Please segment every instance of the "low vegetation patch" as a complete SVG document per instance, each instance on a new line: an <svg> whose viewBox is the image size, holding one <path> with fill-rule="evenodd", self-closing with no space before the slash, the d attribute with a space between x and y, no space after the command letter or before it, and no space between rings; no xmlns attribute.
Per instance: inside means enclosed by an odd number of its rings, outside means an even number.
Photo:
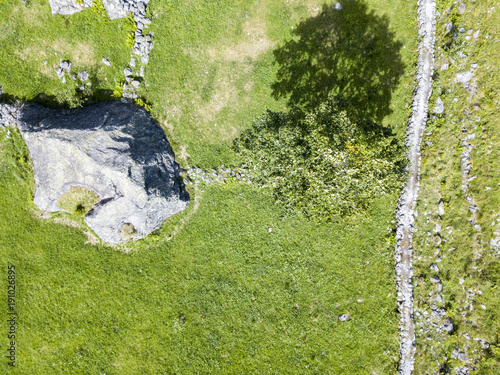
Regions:
<svg viewBox="0 0 500 375"><path fill-rule="evenodd" d="M345 104L331 98L316 108L305 113L298 109L285 113L268 112L255 121L252 128L244 132L235 142L235 147L242 157L254 180L262 186L271 186L275 200L289 209L310 218L328 220L350 217L356 214L363 215L376 197L395 192L402 185L405 174L405 157L402 142L392 135L390 130L363 118L351 120Z"/></svg>
<svg viewBox="0 0 500 375"><path fill-rule="evenodd" d="M83 216L87 214L94 206L95 204L99 202L99 196L92 190L88 188L82 187L78 187L72 186L69 190L60 197L57 203L58 207L72 213Z"/></svg>

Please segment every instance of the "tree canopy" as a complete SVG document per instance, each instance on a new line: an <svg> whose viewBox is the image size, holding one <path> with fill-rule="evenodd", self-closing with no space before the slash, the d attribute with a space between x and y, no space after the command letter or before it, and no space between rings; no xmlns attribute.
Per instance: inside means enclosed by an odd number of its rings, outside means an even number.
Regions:
<svg viewBox="0 0 500 375"><path fill-rule="evenodd" d="M306 111L297 108L285 113L268 111L254 121L253 126L234 141L235 150L241 154L245 161L245 166L252 174L255 182L263 186L271 186L276 200L292 211L299 212L307 217L328 220L364 212L376 196L397 190L401 186L405 171L404 147L389 129L362 118L353 118L346 105L334 98L330 98L313 109Z"/></svg>

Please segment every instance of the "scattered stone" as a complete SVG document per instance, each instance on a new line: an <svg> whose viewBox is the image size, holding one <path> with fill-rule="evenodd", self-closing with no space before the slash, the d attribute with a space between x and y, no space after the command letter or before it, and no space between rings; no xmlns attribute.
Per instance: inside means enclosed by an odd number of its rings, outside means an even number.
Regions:
<svg viewBox="0 0 500 375"><path fill-rule="evenodd" d="M436 105L433 110L434 113L437 114L442 114L444 111L444 104L441 98L439 96L436 101Z"/></svg>
<svg viewBox="0 0 500 375"><path fill-rule="evenodd" d="M464 14L464 13L466 9L466 4L464 3L460 3L462 4L459 4L457 8L458 12L460 15Z"/></svg>
<svg viewBox="0 0 500 375"><path fill-rule="evenodd" d="M338 3L335 3L334 8L336 10L341 10L343 8L340 2L336 2Z"/></svg>
<svg viewBox="0 0 500 375"><path fill-rule="evenodd" d="M79 79L84 82L88 80L89 76L89 75L87 71L83 71L79 73L78 76Z"/></svg>
<svg viewBox="0 0 500 375"><path fill-rule="evenodd" d="M134 88L138 88L140 84L140 82L136 80L133 80L131 83L131 84Z"/></svg>
<svg viewBox="0 0 500 375"><path fill-rule="evenodd" d="M442 330L450 334L452 333L454 328L452 319L450 318L448 318L444 324L442 328Z"/></svg>
<svg viewBox="0 0 500 375"><path fill-rule="evenodd" d="M449 21L451 22L446 23L444 27L445 27L446 34L447 33L448 33L452 31L453 29L453 22Z"/></svg>
<svg viewBox="0 0 500 375"><path fill-rule="evenodd" d="M480 32L479 28L476 32L474 32L473 36L476 40L478 37Z"/></svg>
<svg viewBox="0 0 500 375"><path fill-rule="evenodd" d="M69 73L71 68L72 64L70 61L66 60L66 61L61 62L60 66L61 68Z"/></svg>
<svg viewBox="0 0 500 375"><path fill-rule="evenodd" d="M187 207L189 199L186 192L182 191L178 181L179 169L168 141L163 131L143 108L115 102L104 102L79 109L50 109L34 103L24 104L18 122L19 130L28 147L34 167L36 187L34 202L41 210L52 212L61 211L57 204L60 197L72 187L82 187L95 191L100 200L83 219L103 241L115 243L143 237L160 227L164 220Z"/></svg>
<svg viewBox="0 0 500 375"><path fill-rule="evenodd" d="M124 74L126 77L134 75L133 74L133 72L131 68L130 67L126 67L124 70Z"/></svg>
<svg viewBox="0 0 500 375"><path fill-rule="evenodd" d="M431 277L430 280L431 282L436 283L441 283L441 281L439 277L440 276L435 275Z"/></svg>
<svg viewBox="0 0 500 375"><path fill-rule="evenodd" d="M338 320L342 322L349 321L351 319L349 315L350 314L343 314L338 317Z"/></svg>
<svg viewBox="0 0 500 375"><path fill-rule="evenodd" d="M438 208L438 214L441 216L443 216L445 212L444 209L444 203L442 199L439 201Z"/></svg>
<svg viewBox="0 0 500 375"><path fill-rule="evenodd" d="M62 79L64 76L64 72L62 68L63 67L57 66L56 69L56 74L59 79Z"/></svg>
<svg viewBox="0 0 500 375"><path fill-rule="evenodd" d="M447 70L449 68L449 64L447 63L443 63L441 66L440 70L443 71Z"/></svg>
<svg viewBox="0 0 500 375"><path fill-rule="evenodd" d="M103 56L102 61L106 66L111 66L111 64L110 60L104 57Z"/></svg>
<svg viewBox="0 0 500 375"><path fill-rule="evenodd" d="M272 233L273 232L273 228L272 227L268 227L268 233Z"/></svg>

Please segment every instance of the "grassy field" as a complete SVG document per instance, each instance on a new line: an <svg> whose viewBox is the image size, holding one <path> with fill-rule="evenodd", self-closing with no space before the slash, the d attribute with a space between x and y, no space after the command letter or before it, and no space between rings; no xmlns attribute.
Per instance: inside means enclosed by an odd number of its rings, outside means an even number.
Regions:
<svg viewBox="0 0 500 375"><path fill-rule="evenodd" d="M206 186L190 190L192 202L188 210L169 219L162 228L139 242L110 247L100 243L84 225L81 216L62 213L43 215L32 203L34 184L28 153L18 133L1 132L0 182L0 262L3 270L11 263L17 265L18 309L17 369L11 373L64 374L238 374L396 374L398 335L393 258L393 218L397 194L376 201L368 218L351 225L318 225L297 217L284 216L267 191L237 184ZM182 165L206 167L239 162L230 149L233 140L262 111L287 109L287 98L273 99L272 88L278 70L273 51L289 42L301 21L314 20L324 7L320 1L200 1L193 3L162 0L151 0L148 11L153 19L154 45L141 94L166 132ZM94 100L107 97L122 78L128 59L128 21L110 21L92 9L69 17L51 16L46 1L31 1L29 6L14 0L0 4L1 48L10 52L0 56L0 82L8 96L54 104L79 105L83 99ZM364 16L386 23L393 38L388 45L399 46L393 53L404 69L388 99L380 100L383 122L402 134L412 94L416 40L415 5L397 0L385 1L367 0ZM63 85L52 71L62 58L73 61L75 72L85 68L97 78L92 82L93 93L75 94L76 83L68 77ZM100 59L107 56L114 65L105 68ZM339 322L338 315L348 313L352 320ZM1 337L0 350L8 350L5 336ZM27 32L30 17L40 21ZM0 372L8 372L8 364L1 360ZM68 44L59 50L55 42L61 39ZM0 309L0 319L6 322L6 309ZM18 54L29 48L37 53ZM0 285L6 290L4 276Z"/></svg>
<svg viewBox="0 0 500 375"><path fill-rule="evenodd" d="M313 33L324 26L319 15L324 7L331 8L335 2L309 1L268 1L242 0L199 1L186 7L184 1L152 0L149 8L153 18L154 46L146 73L147 86L142 94L152 105L153 112L163 125L178 151L187 157L190 164L205 168L209 168L223 164L229 165L238 163L229 149L232 141L241 131L249 126L255 117L268 109L279 111L287 109L287 98L273 99L271 86L276 80L276 74L280 66L275 62L274 51L292 39L292 32L298 28L300 22L308 22ZM401 19L400 14L413 14L416 6L396 0L389 2L369 1L365 10L362 1L352 1L364 23L349 18L358 28L362 27L368 38L383 40L374 48L368 46L378 58L376 62L383 64L383 56L387 54L386 44L401 47L391 52L395 61L387 61L406 66L406 73L398 77L399 84L392 93L392 101L382 100L379 104L388 115L383 122L400 130L404 129L409 101L408 96L413 84L412 74L416 47L415 24ZM388 29L377 29L378 34L373 35L367 24L373 20L384 23L383 15L387 16ZM346 77L350 79L349 66L345 67L338 62L339 69L344 69ZM394 40L388 39L387 32L394 32ZM336 67L337 61L332 60L327 62ZM356 71L361 67L355 66L351 71ZM378 69L386 71L388 65ZM339 49L339 54L346 53ZM371 74L376 74L374 67ZM313 46L319 50L320 45ZM344 51L349 47L344 45Z"/></svg>
<svg viewBox="0 0 500 375"><path fill-rule="evenodd" d="M500 153L500 123L498 115L499 79L498 36L500 19L492 1L468 3L462 15L457 5L450 1L438 1L439 21L437 27L436 74L430 106L431 112L439 96L444 101L444 114L437 114L429 121L423 143L421 187L417 208L419 215L416 223L415 244L415 300L418 314L416 374L435 373L440 370L460 368L467 365L477 369L476 374L497 374L500 366L500 299L498 287L500 282L499 253L495 254L495 245L491 241L499 237L500 170L498 160ZM440 322L431 315L432 306L444 308L454 324L454 331L450 335L441 331ZM472 147L470 162L471 170L463 181L461 160L465 139ZM478 64L472 86L465 87L456 81L457 73L470 72L471 64ZM428 280L434 275L439 275L443 283L442 302L436 300L436 288ZM451 20L454 24L453 32L446 33L445 26ZM466 353L467 360L460 359L452 353ZM443 202L444 213L439 214L439 201ZM463 187L464 183L469 184L467 193ZM443 69L442 64L449 64L448 69ZM440 272L430 267L436 264Z"/></svg>
<svg viewBox="0 0 500 375"><path fill-rule="evenodd" d="M46 104L58 106L78 106L90 100L100 100L111 98L114 90L122 85L123 77L123 69L129 61L131 47L128 38L131 28L130 19L110 21L106 14L94 7L71 16L51 15L48 0L29 0L24 3L19 0L5 0L0 3L0 44L2 51L0 55L0 77L4 92L10 96L22 100L34 100ZM72 61L71 74L65 74L65 84L56 76L56 68L60 62L67 60ZM88 70L90 84L82 93L76 90L84 83L71 77L84 70ZM108 67L102 61L103 57L109 59L112 65Z"/></svg>
<svg viewBox="0 0 500 375"><path fill-rule="evenodd" d="M164 238L171 228L167 227L135 248L128 244L128 250L88 244L87 238L79 228L83 222L68 214L55 214L50 218L41 219L31 201L33 182L29 165L22 162L27 151L16 133L6 140L4 132L2 145L0 228L2 232L0 248L2 270L12 263L16 265L18 306L17 373L62 374L165 374L222 373L289 374L394 373L398 342L392 264L392 234L386 230L391 221L394 198L377 202L372 218L352 227L319 226L299 218L283 218L267 193L245 186L209 187L202 193L200 206L178 235L168 242ZM336 318L345 312L351 316L351 321L341 323ZM0 369L7 371L8 366L3 359ZM1 310L2 321L6 321L5 309ZM1 350L7 349L2 337Z"/></svg>

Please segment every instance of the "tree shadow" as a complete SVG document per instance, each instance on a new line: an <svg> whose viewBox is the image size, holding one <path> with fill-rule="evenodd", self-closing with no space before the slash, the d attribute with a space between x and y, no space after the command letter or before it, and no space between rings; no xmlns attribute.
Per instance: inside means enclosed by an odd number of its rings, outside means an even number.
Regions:
<svg viewBox="0 0 500 375"><path fill-rule="evenodd" d="M294 31L292 39L274 50L275 63L279 65L276 81L272 85L274 99L287 98L289 105L312 109L331 95L343 98L363 117L379 122L391 112L390 103L392 92L397 86L404 69L400 53L402 42L394 40L394 35L389 28L389 19L385 16L379 16L369 9L363 0L344 0L341 9L334 5L324 5L320 14L300 22Z"/></svg>

